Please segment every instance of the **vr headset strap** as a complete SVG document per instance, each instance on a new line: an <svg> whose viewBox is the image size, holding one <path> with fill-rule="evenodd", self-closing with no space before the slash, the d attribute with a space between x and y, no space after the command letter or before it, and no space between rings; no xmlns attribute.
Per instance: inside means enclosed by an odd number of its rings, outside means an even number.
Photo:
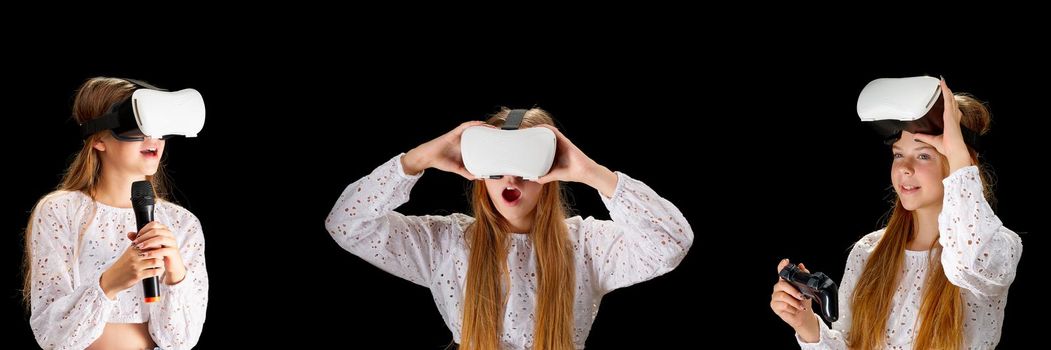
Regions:
<svg viewBox="0 0 1051 350"><path fill-rule="evenodd" d="M81 134L82 138L86 138L98 132L115 128L119 126L119 115L116 111L112 111L98 118L91 120L86 123L81 125Z"/></svg>
<svg viewBox="0 0 1051 350"><path fill-rule="evenodd" d="M140 88L144 88L154 90L165 91L169 91L169 90L161 88L155 86L140 80L127 78L119 78L121 79L129 82L140 87Z"/></svg>
<svg viewBox="0 0 1051 350"><path fill-rule="evenodd" d="M525 114L528 111L525 109L514 109L509 111L508 115L501 129L504 130L514 130L519 129L520 126Z"/></svg>
<svg viewBox="0 0 1051 350"><path fill-rule="evenodd" d="M977 151L981 149L980 146L980 135L976 132L962 125L960 126L965 143L973 148Z"/></svg>
<svg viewBox="0 0 1051 350"><path fill-rule="evenodd" d="M85 123L81 125L81 134L82 138L86 138L100 131L112 129L119 127L122 113L133 113L130 105L131 95L122 101L113 105L106 114ZM138 88L143 88L161 91L168 91L168 90L160 88L140 80L127 78L119 78L133 84Z"/></svg>

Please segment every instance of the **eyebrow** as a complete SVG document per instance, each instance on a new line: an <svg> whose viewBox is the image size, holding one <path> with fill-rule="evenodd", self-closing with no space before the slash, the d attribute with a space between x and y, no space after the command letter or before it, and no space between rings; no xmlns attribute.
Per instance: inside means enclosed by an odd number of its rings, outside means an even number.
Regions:
<svg viewBox="0 0 1051 350"><path fill-rule="evenodd" d="M929 149L934 149L934 147L930 145L926 144L922 144L924 145L917 147L912 150L915 151L931 148ZM901 147L894 145L896 146L892 146L892 151L898 151L902 149Z"/></svg>

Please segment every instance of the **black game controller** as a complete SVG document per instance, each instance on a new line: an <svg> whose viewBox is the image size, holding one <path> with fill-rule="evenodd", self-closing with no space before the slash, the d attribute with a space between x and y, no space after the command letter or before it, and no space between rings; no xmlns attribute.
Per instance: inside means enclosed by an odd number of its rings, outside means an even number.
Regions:
<svg viewBox="0 0 1051 350"><path fill-rule="evenodd" d="M820 308L820 313L824 320L828 322L835 322L838 318L838 288L834 281L823 273L819 272L811 274L800 270L796 264L789 264L779 272L780 276L795 286L804 295L817 301Z"/></svg>

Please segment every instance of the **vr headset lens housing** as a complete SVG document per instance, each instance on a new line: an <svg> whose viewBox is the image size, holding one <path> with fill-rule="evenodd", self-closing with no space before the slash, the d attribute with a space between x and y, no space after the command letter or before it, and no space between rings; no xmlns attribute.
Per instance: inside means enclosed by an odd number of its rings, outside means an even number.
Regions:
<svg viewBox="0 0 1051 350"><path fill-rule="evenodd" d="M547 174L552 165L556 149L556 136L551 130L541 127L518 129L526 110L518 109L509 112L508 119L500 129L482 126L476 126L465 129L461 136L461 156L467 171L477 178L498 178L504 176L515 176L534 181Z"/></svg>
<svg viewBox="0 0 1051 350"><path fill-rule="evenodd" d="M483 126L476 126L465 129L461 137L461 155L467 171L479 178L498 178L505 175L515 176L534 181L548 172L552 164L555 153L555 135L550 129L538 127L515 130L499 130Z"/></svg>
<svg viewBox="0 0 1051 350"><path fill-rule="evenodd" d="M109 130L116 139L123 141L141 141L148 137L159 139L169 139L175 136L196 137L203 127L205 116L205 109L202 95L194 89L186 89L174 92L170 92L145 88L141 88L134 91L128 99L113 106L108 113L82 125L82 137L87 137L99 131Z"/></svg>
<svg viewBox="0 0 1051 350"><path fill-rule="evenodd" d="M937 135L943 133L943 102L939 79L927 76L904 78L882 78L874 80L865 86L860 95L857 104L857 111L861 120L869 123L888 145L898 140L902 131Z"/></svg>

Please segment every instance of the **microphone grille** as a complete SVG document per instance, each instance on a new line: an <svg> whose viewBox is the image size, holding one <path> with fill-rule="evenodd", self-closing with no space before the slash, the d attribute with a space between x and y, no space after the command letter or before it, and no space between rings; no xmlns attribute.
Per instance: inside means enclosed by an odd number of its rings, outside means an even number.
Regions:
<svg viewBox="0 0 1051 350"><path fill-rule="evenodd" d="M137 181L132 183L131 198L134 206L143 205L150 205L154 204L154 194L152 184L148 181Z"/></svg>

